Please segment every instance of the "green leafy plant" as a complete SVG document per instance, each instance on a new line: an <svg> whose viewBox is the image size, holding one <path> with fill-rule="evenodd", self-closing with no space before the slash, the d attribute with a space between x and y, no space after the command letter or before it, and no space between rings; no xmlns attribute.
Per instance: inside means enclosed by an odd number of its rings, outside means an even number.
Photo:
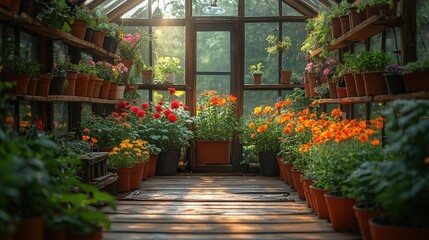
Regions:
<svg viewBox="0 0 429 240"><path fill-rule="evenodd" d="M154 68L155 78L162 81L166 79L166 75L171 74L180 74L184 72L181 68L180 64L181 62L179 58L173 57L161 57L159 58L158 58L154 66Z"/></svg>
<svg viewBox="0 0 429 240"><path fill-rule="evenodd" d="M237 118L235 115L236 97L231 95L223 96L219 95L216 91L208 91L198 95L197 108L198 109L195 122L196 130L196 138L199 140L232 140L234 132L237 126Z"/></svg>
<svg viewBox="0 0 429 240"><path fill-rule="evenodd" d="M73 18L71 14L71 10L65 0L50 0L46 1L38 0L36 2L42 6L40 13L36 17L36 19L40 20L52 27L61 30L65 32L70 32L71 30L70 26L73 21Z"/></svg>
<svg viewBox="0 0 429 240"><path fill-rule="evenodd" d="M291 40L292 39L288 36L284 36L283 40L281 41L279 41L278 37L274 36L276 35L271 34L266 37L266 41L272 46L266 48L266 50L269 55L273 55L282 53L288 51L292 43Z"/></svg>
<svg viewBox="0 0 429 240"><path fill-rule="evenodd" d="M252 65L250 65L249 70L250 68L250 73L251 75L256 74L263 74L262 68L263 69L265 66L261 63L263 62L259 62L259 63Z"/></svg>
<svg viewBox="0 0 429 240"><path fill-rule="evenodd" d="M429 54L425 54L425 55L417 60L418 61L407 63L403 68L404 75L405 74L415 73L422 72L428 72L429 70Z"/></svg>
<svg viewBox="0 0 429 240"><path fill-rule="evenodd" d="M347 0L342 0L339 4L334 2L328 10L329 13L331 18L334 17L339 17L347 14L348 10L350 5Z"/></svg>
<svg viewBox="0 0 429 240"><path fill-rule="evenodd" d="M22 74L31 75L29 76L34 77L38 75L40 71L40 65L38 62L23 58L14 56L11 60L6 61L5 67L6 71L11 72Z"/></svg>

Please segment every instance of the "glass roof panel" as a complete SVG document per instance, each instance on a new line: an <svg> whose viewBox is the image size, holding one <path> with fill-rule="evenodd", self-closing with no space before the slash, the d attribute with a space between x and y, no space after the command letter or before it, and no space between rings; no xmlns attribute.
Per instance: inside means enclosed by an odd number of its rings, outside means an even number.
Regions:
<svg viewBox="0 0 429 240"><path fill-rule="evenodd" d="M303 16L303 14L302 14L293 8L288 4L287 3L283 3L282 6L282 15L285 16Z"/></svg>
<svg viewBox="0 0 429 240"><path fill-rule="evenodd" d="M246 0L245 3L245 16L253 17L260 16L258 17L265 16L279 16L279 1L277 0L266 0L262 1L258 0Z"/></svg>
<svg viewBox="0 0 429 240"><path fill-rule="evenodd" d="M154 0L152 4L152 14L153 18L185 18L185 0Z"/></svg>
<svg viewBox="0 0 429 240"><path fill-rule="evenodd" d="M127 0L106 0L96 7L98 9L103 13L106 14L108 13L126 1Z"/></svg>
<svg viewBox="0 0 429 240"><path fill-rule="evenodd" d="M217 7L219 8L213 7L211 6L210 1L206 0L192 0L192 15L195 16L237 16L238 14L238 0L220 1L217 2Z"/></svg>
<svg viewBox="0 0 429 240"><path fill-rule="evenodd" d="M319 11L322 9L326 7L326 5L324 5L321 1L317 0L301 0L306 3L312 7L316 10ZM334 1L330 1L331 3Z"/></svg>
<svg viewBox="0 0 429 240"><path fill-rule="evenodd" d="M149 18L148 7L148 1L144 1L138 5L122 16L121 18L128 18L143 19L147 19Z"/></svg>

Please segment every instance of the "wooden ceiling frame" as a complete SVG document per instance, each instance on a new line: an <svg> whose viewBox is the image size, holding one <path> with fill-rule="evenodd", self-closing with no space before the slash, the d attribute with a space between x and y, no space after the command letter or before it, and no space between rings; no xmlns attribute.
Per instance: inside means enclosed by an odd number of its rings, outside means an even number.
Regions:
<svg viewBox="0 0 429 240"><path fill-rule="evenodd" d="M108 13L107 12L107 16L110 22L114 22L123 15L127 13L127 12L131 10L135 7L142 3L142 0L127 0L118 6Z"/></svg>
<svg viewBox="0 0 429 240"><path fill-rule="evenodd" d="M330 2L327 0L319 0L321 3L328 7L330 7L332 5L331 2Z"/></svg>
<svg viewBox="0 0 429 240"><path fill-rule="evenodd" d="M319 11L308 4L302 0L293 0L296 2L301 5L308 10L315 14L315 16L317 16L319 12Z"/></svg>
<svg viewBox="0 0 429 240"><path fill-rule="evenodd" d="M308 9L301 4L302 2L300 3L295 0L282 0L282 1L290 6L305 16L311 17L315 17L317 14L317 12L312 11L309 9Z"/></svg>
<svg viewBox="0 0 429 240"><path fill-rule="evenodd" d="M86 5L89 9L93 9L98 6L102 3L106 1L107 0L95 0L90 3Z"/></svg>

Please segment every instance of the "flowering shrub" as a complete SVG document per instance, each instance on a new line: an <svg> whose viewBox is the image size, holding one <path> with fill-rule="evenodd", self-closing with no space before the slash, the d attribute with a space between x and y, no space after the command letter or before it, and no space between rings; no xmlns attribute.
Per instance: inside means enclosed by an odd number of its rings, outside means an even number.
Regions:
<svg viewBox="0 0 429 240"><path fill-rule="evenodd" d="M119 48L121 57L128 59L135 60L136 56L140 50L143 39L138 31L134 35L130 34L121 34L121 40L120 40L118 48Z"/></svg>
<svg viewBox="0 0 429 240"><path fill-rule="evenodd" d="M125 139L117 146L113 148L109 154L108 163L109 167L117 168L130 167L138 163L143 162L147 162L149 158L149 152L146 146L147 142L142 140L135 140Z"/></svg>
<svg viewBox="0 0 429 240"><path fill-rule="evenodd" d="M197 106L196 127L196 137L200 140L232 140L233 134L237 126L237 119L235 115L236 97L231 95L220 95L215 91L208 91L198 96Z"/></svg>

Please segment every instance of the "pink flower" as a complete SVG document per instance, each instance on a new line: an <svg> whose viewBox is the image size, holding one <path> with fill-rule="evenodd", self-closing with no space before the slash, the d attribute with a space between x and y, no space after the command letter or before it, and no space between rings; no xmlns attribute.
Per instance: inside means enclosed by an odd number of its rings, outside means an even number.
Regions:
<svg viewBox="0 0 429 240"><path fill-rule="evenodd" d="M131 101L134 103L137 103L137 100L135 99Z"/></svg>
<svg viewBox="0 0 429 240"><path fill-rule="evenodd" d="M173 114L169 114L168 117L168 121L173 123L177 122L177 116L176 115L172 113Z"/></svg>
<svg viewBox="0 0 429 240"><path fill-rule="evenodd" d="M125 101L125 105L129 105L131 103L129 101Z"/></svg>
<svg viewBox="0 0 429 240"><path fill-rule="evenodd" d="M186 105L182 107L185 109L183 110L188 110L190 108Z"/></svg>
<svg viewBox="0 0 429 240"><path fill-rule="evenodd" d="M159 101L158 104L161 105L164 103L161 101Z"/></svg>
<svg viewBox="0 0 429 240"><path fill-rule="evenodd" d="M328 75L329 73L329 69L328 68L324 70L323 73L324 75Z"/></svg>
<svg viewBox="0 0 429 240"><path fill-rule="evenodd" d="M125 108L126 105L124 101L120 101L118 104L118 107L122 109Z"/></svg>

